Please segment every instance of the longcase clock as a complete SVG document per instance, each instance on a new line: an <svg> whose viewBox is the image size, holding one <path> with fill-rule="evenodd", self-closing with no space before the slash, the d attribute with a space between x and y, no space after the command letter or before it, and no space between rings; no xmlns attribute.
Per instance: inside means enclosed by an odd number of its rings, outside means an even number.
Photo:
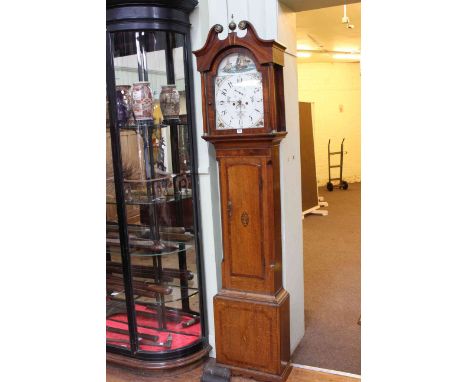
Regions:
<svg viewBox="0 0 468 382"><path fill-rule="evenodd" d="M232 22L226 39L220 40L218 35L222 30L222 26L218 24L211 28L204 47L194 52L202 80L204 132L203 138L214 145L219 166L223 241L222 290L214 297L217 363L230 368L234 374L239 374L267 381L285 381L290 371L289 308L289 296L282 284L281 222L279 145L285 134L283 69L285 47L274 41L260 39L253 27L248 21L241 21L238 28L246 31L245 37L239 37L235 31L236 25Z"/></svg>

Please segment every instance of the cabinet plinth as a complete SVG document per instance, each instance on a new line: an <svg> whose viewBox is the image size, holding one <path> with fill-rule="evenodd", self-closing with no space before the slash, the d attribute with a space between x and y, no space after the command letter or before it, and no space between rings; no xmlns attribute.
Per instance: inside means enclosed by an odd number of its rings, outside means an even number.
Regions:
<svg viewBox="0 0 468 382"><path fill-rule="evenodd" d="M250 295L228 290L223 290L214 297L217 361L221 364L230 366L234 374L243 375L266 381L285 381L291 369L289 362L290 351L289 332L289 294L282 288L276 296Z"/></svg>

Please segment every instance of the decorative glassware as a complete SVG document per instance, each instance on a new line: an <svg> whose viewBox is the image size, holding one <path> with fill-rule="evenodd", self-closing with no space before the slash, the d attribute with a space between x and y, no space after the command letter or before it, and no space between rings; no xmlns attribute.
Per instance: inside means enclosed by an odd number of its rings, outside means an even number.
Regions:
<svg viewBox="0 0 468 382"><path fill-rule="evenodd" d="M130 85L119 85L117 86L116 87L116 91L121 93L123 97L123 102L125 103L127 110L127 123L130 127L135 125L135 121L133 116L132 107L131 97L130 93L131 87Z"/></svg>
<svg viewBox="0 0 468 382"><path fill-rule="evenodd" d="M116 94L117 116L117 123L119 127L124 127L127 121L129 112L127 105L124 100L124 96L122 92L118 90L116 90Z"/></svg>
<svg viewBox="0 0 468 382"><path fill-rule="evenodd" d="M152 92L149 85L149 82L144 81L142 82L138 82L133 84L132 91L132 107L135 119L138 121L153 120L153 111Z"/></svg>
<svg viewBox="0 0 468 382"><path fill-rule="evenodd" d="M180 111L180 96L175 84L168 84L170 85L163 86L160 95L159 100L162 113L165 120L178 120Z"/></svg>

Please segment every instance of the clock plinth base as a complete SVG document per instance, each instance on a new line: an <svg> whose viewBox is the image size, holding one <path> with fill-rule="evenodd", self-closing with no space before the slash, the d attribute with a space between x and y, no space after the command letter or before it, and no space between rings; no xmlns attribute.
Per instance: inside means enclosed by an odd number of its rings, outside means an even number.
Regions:
<svg viewBox="0 0 468 382"><path fill-rule="evenodd" d="M229 367L234 375L241 375L254 378L263 381L285 381L291 369L290 363L289 316L289 295L283 288L275 296L227 290L223 289L214 299L217 363L221 366Z"/></svg>
<svg viewBox="0 0 468 382"><path fill-rule="evenodd" d="M218 363L216 364L222 367L226 367L230 369L233 376L240 376L255 379L256 381L271 382L286 382L292 370L292 366L290 364L286 367L281 375L277 375L263 372L250 369L247 369L229 365L225 365Z"/></svg>

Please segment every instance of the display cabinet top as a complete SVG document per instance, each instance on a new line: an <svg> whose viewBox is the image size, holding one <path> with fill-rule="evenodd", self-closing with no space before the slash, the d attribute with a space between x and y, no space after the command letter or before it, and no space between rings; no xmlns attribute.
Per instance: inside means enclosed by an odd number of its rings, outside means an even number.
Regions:
<svg viewBox="0 0 468 382"><path fill-rule="evenodd" d="M200 49L193 52L197 58L197 67L198 71L203 72L211 70L212 65L218 55L225 50L234 47L243 47L250 50L260 64L273 63L284 66L284 52L287 48L274 40L267 40L260 38L252 24L248 21L242 20L239 24L239 29L247 29L245 37L239 37L235 31L235 24L232 20L228 28L232 30L224 40L219 39L219 33L223 32L223 27L219 24L214 25L210 30L204 46Z"/></svg>
<svg viewBox="0 0 468 382"><path fill-rule="evenodd" d="M175 9L179 9L185 12L189 13L197 6L198 2L197 0L106 0L106 8L113 8L123 6L139 6L137 5L146 6L151 6L171 8Z"/></svg>

